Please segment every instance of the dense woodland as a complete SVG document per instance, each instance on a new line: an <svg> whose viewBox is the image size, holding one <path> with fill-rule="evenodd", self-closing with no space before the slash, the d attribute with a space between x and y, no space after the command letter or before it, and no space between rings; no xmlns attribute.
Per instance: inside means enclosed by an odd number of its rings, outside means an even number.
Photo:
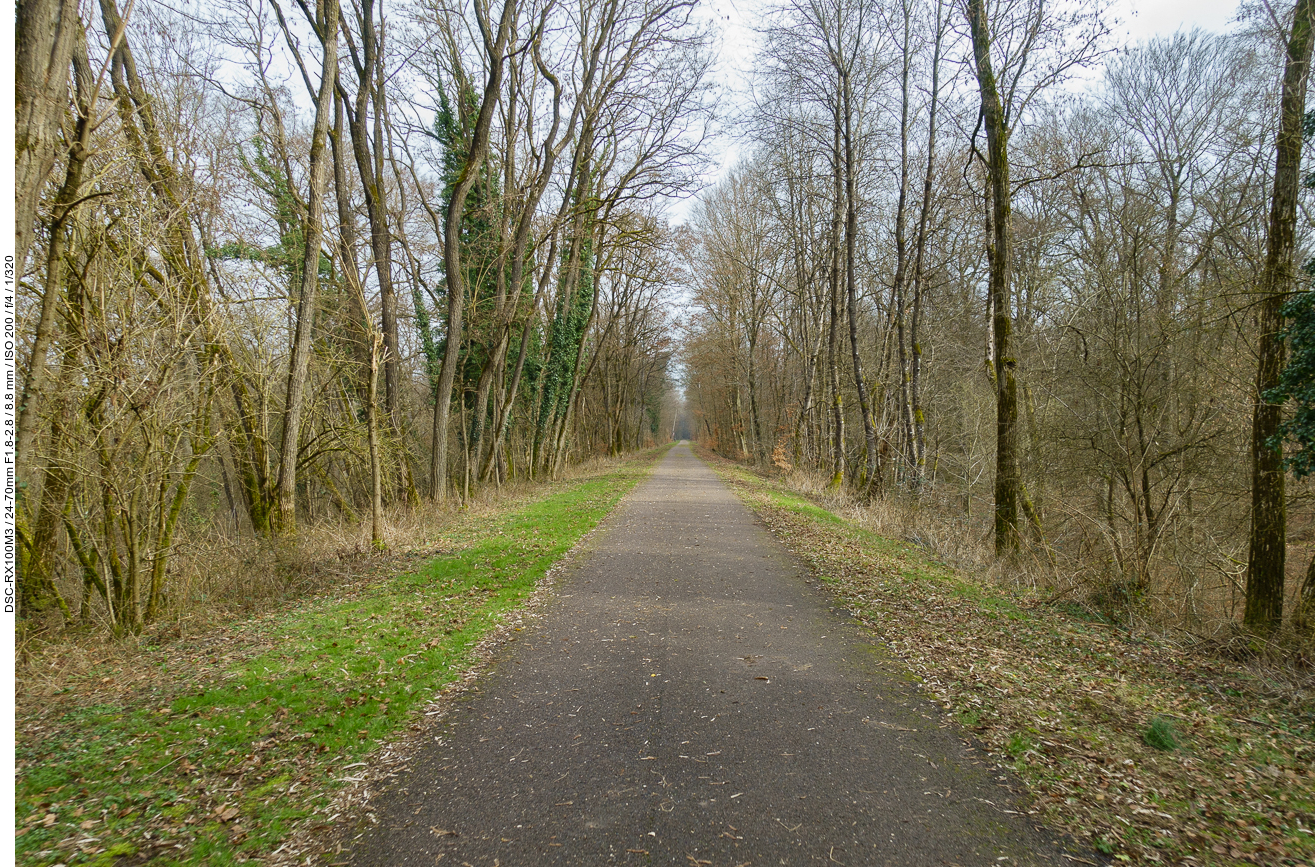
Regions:
<svg viewBox="0 0 1315 867"><path fill-rule="evenodd" d="M650 445L673 418L670 390L676 236L654 204L692 189L705 169L702 148L712 117L709 36L685 0L469 3L275 0L167 4L108 0L23 0L18 5L17 247L20 261L21 407L18 417L22 612L31 620L100 623L120 635L197 602L208 559L238 539L294 544L313 525L360 527L379 546L387 516L465 501L474 491L520 479L554 477L572 460Z"/></svg>
<svg viewBox="0 0 1315 867"><path fill-rule="evenodd" d="M690 270L698 311L686 342L687 390L701 436L724 452L827 478L831 488L984 538L999 561L1020 566L1050 599L1086 603L1119 620L1132 616L1207 636L1244 623L1253 635L1276 635L1285 621L1301 632L1311 629L1315 536L1308 486L1284 481L1309 471L1310 304L1309 195L1315 176L1300 174L1302 142L1315 131L1315 115L1304 114L1312 4L1243 5L1241 25L1230 36L1187 30L1117 50L1104 4L1031 0L819 0L776 4L763 18L752 108L743 122L751 156L701 199L694 218Z"/></svg>
<svg viewBox="0 0 1315 867"><path fill-rule="evenodd" d="M17 5L16 249L20 269L18 458L21 604L26 617L130 633L195 599L192 590L209 553L238 541L295 545L311 526L350 527L380 547L388 517L456 504L513 480L555 478L570 463L688 435L728 455L808 475L867 503L884 503L988 540L1001 564L1032 570L1050 593L1206 635L1236 623L1263 637L1315 627L1315 513L1306 484L1315 326L1310 302L1309 189L1300 158L1315 121L1305 110L1313 2L1244 5L1230 35L1191 31L1119 49L1103 4L1081 0L803 0L763 4L748 102L715 89L716 28L693 0L462 0L217 0L207 3L21 0ZM666 204L701 189L710 175L709 141L720 123L746 157L699 197L687 225L671 226Z"/></svg>

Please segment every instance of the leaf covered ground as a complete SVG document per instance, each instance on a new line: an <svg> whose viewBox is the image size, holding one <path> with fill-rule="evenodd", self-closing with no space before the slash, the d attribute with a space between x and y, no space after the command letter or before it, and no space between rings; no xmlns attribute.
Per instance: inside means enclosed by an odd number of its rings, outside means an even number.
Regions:
<svg viewBox="0 0 1315 867"><path fill-rule="evenodd" d="M445 528L438 550L399 574L384 567L365 568L337 590L259 618L211 630L201 638L142 648L55 641L34 650L18 681L16 834L19 863L27 865L231 864L269 856L294 832L329 828L336 795L357 781L380 746L417 730L437 692L471 668L479 642L532 593L554 564L605 516L659 455L656 451L580 479L544 486L517 502L466 514ZM67 670L60 661L72 655L97 656L101 659Z"/></svg>
<svg viewBox="0 0 1315 867"><path fill-rule="evenodd" d="M1256 668L1093 621L949 568L920 548L868 532L773 481L701 452L788 548L807 563L829 590L920 678L924 689L1003 765L1015 769L1033 794L1032 812L1043 822L1082 839L1116 863L1206 865L1307 865L1315 863L1315 707L1310 690Z"/></svg>

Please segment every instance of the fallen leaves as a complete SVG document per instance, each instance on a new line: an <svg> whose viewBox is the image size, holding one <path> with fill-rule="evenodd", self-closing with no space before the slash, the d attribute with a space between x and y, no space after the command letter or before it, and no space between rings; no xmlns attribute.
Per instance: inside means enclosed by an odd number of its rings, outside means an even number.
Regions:
<svg viewBox="0 0 1315 867"><path fill-rule="evenodd" d="M1031 790L1037 817L1080 838L1118 863L1218 865L1233 864L1295 865L1315 862L1315 748L1310 729L1315 716L1308 688L1285 697L1271 689L1261 674L1205 653L1079 621L1037 601L957 574L929 560L921 550L846 525L814 519L815 505L789 506L800 498L777 485L713 460L714 465L784 544L809 564L842 606L852 612L919 682L923 692L984 743L996 761L1017 771ZM1170 722L1183 744L1182 750L1152 749L1144 735L1157 717Z"/></svg>

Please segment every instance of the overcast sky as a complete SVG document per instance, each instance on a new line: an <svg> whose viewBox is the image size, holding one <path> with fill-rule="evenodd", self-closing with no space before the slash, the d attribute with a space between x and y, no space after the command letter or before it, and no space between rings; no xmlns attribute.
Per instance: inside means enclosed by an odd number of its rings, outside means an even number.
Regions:
<svg viewBox="0 0 1315 867"><path fill-rule="evenodd" d="M1119 0L1112 5L1117 15L1125 22L1119 30L1133 41L1156 35L1169 35L1181 27L1189 28L1195 26L1210 30L1226 30L1238 6L1237 0Z"/></svg>
<svg viewBox="0 0 1315 867"><path fill-rule="evenodd" d="M1131 44L1156 36L1167 36L1180 29L1200 28L1215 31L1231 29L1239 0L1113 0L1108 7L1111 17L1118 20L1113 36L1122 44ZM754 9L771 0L708 0L703 13L714 17L721 30L722 53L716 74L719 81L733 89L743 91L751 68L754 51L754 35L751 29ZM719 169L712 174L718 178L737 161L737 148L730 141L718 141L712 145L718 152ZM675 222L685 222L692 201L673 201L667 215Z"/></svg>
<svg viewBox="0 0 1315 867"><path fill-rule="evenodd" d="M1178 29L1196 26L1210 30L1226 29L1238 6L1238 0L1115 0L1108 7L1114 17L1121 22L1116 29L1117 35L1131 42L1157 35L1169 35ZM738 66L746 65L752 56L752 37L747 26L752 16L752 10L760 4L760 0L710 0L708 7L722 25L728 62Z"/></svg>

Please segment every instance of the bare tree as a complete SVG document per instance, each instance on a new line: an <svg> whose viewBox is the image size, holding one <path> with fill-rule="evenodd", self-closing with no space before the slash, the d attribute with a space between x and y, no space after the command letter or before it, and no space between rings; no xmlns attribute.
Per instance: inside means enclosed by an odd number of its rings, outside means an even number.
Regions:
<svg viewBox="0 0 1315 867"><path fill-rule="evenodd" d="M495 31L480 0L475 0L476 13L486 54L487 76L468 150L450 198L444 224L443 255L448 297L448 336L437 388L435 393L436 407L434 419L434 459L438 472L432 481L434 497L442 501L448 495L445 472L451 395L458 362L466 292L461 261L460 231L466 198L488 153L490 129L496 107L501 95L502 78L508 44L512 35L517 5L511 0L505 0Z"/></svg>
<svg viewBox="0 0 1315 867"><path fill-rule="evenodd" d="M307 211L303 231L304 245L297 302L296 327L289 363L277 488L278 527L281 533L292 534L296 527L296 489L304 395L307 382L312 336L315 326L322 242L324 235L324 199L328 184L332 154L327 144L337 73L337 54L339 11L337 0L318 0L315 14L322 50L320 81L315 101L315 116L309 155L309 186L306 198Z"/></svg>
<svg viewBox="0 0 1315 867"><path fill-rule="evenodd" d="M986 172L989 191L987 213L987 254L989 266L988 292L991 327L991 363L996 392L997 429L996 434L995 515L994 543L997 556L1011 556L1019 547L1018 513L1019 489L1017 458L1018 401L1015 360L1010 343L1012 332L1009 285L1010 269L1011 195L1008 152L1008 125L991 61L991 38L988 28L985 0L968 0L967 13L972 37L976 76L981 96L981 121L987 136Z"/></svg>
<svg viewBox="0 0 1315 867"><path fill-rule="evenodd" d="M77 0L20 0L16 5L15 32L15 105L16 109L15 172L15 279L21 279L32 238L40 192L55 164L58 147L57 137L66 106L68 76L71 60L82 29Z"/></svg>
<svg viewBox="0 0 1315 867"><path fill-rule="evenodd" d="M1244 625L1260 634L1272 634L1281 624L1285 578L1286 524L1285 476L1281 450L1273 442L1278 432L1281 407L1266 400L1265 393L1277 386L1284 363L1284 345L1280 335L1283 325L1282 307L1294 285L1295 234L1306 97L1315 25L1315 1L1298 0L1294 9L1284 68L1272 200L1267 237L1267 251L1259 288L1259 357L1251 441L1252 463L1252 505Z"/></svg>

